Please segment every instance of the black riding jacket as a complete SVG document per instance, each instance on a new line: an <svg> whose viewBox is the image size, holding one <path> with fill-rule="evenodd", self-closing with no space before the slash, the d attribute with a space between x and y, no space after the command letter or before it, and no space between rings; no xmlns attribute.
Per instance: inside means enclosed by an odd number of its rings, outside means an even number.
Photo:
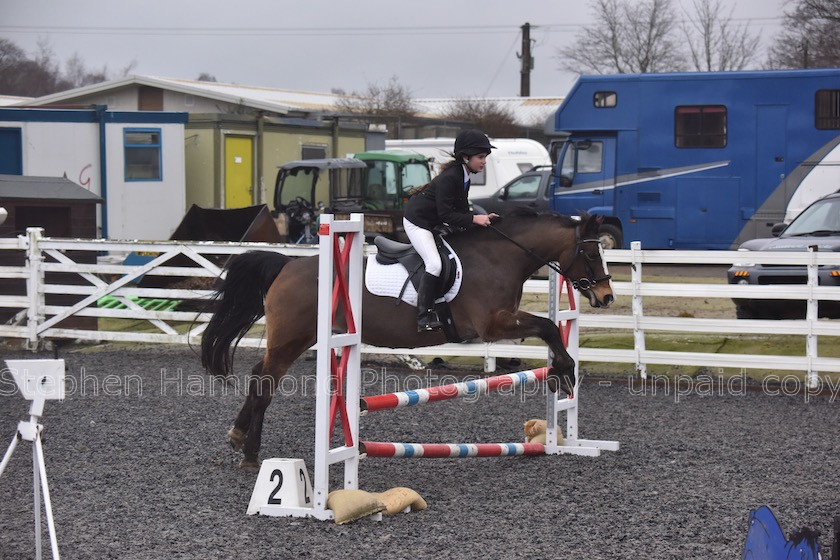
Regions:
<svg viewBox="0 0 840 560"><path fill-rule="evenodd" d="M447 225L466 229L472 225L474 212L470 210L468 199L469 187L464 188L464 176L463 165L453 165L434 178L425 189L413 195L406 204L404 214L407 219L414 224L425 229L432 230L441 225Z"/></svg>

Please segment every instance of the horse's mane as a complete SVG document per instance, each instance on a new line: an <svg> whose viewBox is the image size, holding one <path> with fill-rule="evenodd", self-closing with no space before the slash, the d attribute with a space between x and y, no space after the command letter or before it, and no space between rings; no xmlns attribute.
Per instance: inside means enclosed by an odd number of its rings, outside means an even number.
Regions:
<svg viewBox="0 0 840 560"><path fill-rule="evenodd" d="M531 228L536 221L549 222L558 222L562 227L573 228L586 224L591 216L585 211L574 217L549 211L537 211L533 209L522 207L518 207L502 214L500 219L494 221L493 226L507 235L514 235L523 228ZM485 232L486 228L473 227L464 234L484 235L490 232ZM598 231L586 233L596 234Z"/></svg>

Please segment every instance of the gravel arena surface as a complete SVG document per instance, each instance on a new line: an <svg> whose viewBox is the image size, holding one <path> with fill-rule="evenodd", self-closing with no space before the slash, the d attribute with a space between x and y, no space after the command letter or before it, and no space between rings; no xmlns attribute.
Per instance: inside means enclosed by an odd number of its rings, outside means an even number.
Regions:
<svg viewBox="0 0 840 560"><path fill-rule="evenodd" d="M191 348L142 345L132 349L104 345L97 348L70 347L60 352L67 365L67 399L46 404L44 450L61 555L64 559L397 558L572 558L713 559L741 558L750 510L766 504L773 510L786 534L805 526L821 531L822 558L829 559L833 518L840 513L840 458L838 442L840 407L830 396L780 395L778 388L764 391L736 383L720 394L684 379L680 398L664 383L645 388L624 378L599 378L592 372L581 385L581 438L619 440L622 449L593 458L564 455L517 458L430 459L365 459L360 466L360 488L375 492L398 486L412 487L428 501L428 510L341 525L313 520L244 515L257 474L238 469L239 454L231 450L225 437L244 397L207 377ZM442 402L402 410L371 413L361 419L362 438L383 441L442 442L523 441L522 425L527 419L544 417L545 402L541 390ZM315 398L302 389L315 377L315 360L306 355L296 362L266 415L261 457L303 457L312 474ZM0 482L0 560L34 557L31 445L24 441L18 447ZM465 373L443 370L417 375L391 364L368 363L364 395L396 390L396 382L417 384L418 377L437 376L436 382L451 382ZM0 377L0 443L9 445L18 422L28 417L28 404L17 394L10 395L10 375ZM236 353L237 384L261 354L244 348ZM5 348L3 358L51 358L53 354L35 354ZM51 557L43 518L44 558ZM334 469L337 489L341 467Z"/></svg>

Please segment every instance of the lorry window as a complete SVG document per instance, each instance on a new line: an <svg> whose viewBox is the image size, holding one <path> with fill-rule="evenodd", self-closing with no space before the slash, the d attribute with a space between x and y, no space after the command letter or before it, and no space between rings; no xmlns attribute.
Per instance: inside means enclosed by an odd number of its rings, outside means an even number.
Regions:
<svg viewBox="0 0 840 560"><path fill-rule="evenodd" d="M610 91L599 91L594 93L594 100L593 104L595 108L611 108L616 106L617 102L617 96L616 92Z"/></svg>
<svg viewBox="0 0 840 560"><path fill-rule="evenodd" d="M560 176L570 179L568 180L571 185L571 180L574 176L575 168L575 162L577 149L573 143L569 142L565 153L563 159L560 172Z"/></svg>
<svg viewBox="0 0 840 560"><path fill-rule="evenodd" d="M678 106L675 110L675 146L679 148L718 148L725 147L727 143L727 110L725 106L716 105L708 106Z"/></svg>
<svg viewBox="0 0 840 560"><path fill-rule="evenodd" d="M590 144L588 149L578 151L578 156L577 173L600 173L602 170L603 142L594 141Z"/></svg>
<svg viewBox="0 0 840 560"><path fill-rule="evenodd" d="M825 130L828 129L840 129L840 90L818 90L816 93L815 106L815 125L817 129Z"/></svg>

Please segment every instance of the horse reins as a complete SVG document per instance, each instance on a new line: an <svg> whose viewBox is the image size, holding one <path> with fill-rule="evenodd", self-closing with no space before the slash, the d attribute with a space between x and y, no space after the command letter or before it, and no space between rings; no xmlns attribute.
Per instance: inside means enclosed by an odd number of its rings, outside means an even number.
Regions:
<svg viewBox="0 0 840 560"><path fill-rule="evenodd" d="M556 262L547 260L532 251L491 224L486 227L488 227L521 249L527 254L539 261L561 275L568 278L562 267ZM599 282L612 279L610 274L606 274L592 280L587 277L583 277L577 280L571 280L572 285L575 289L582 290L587 290ZM600 243L600 239L594 238L580 239L579 226L575 226L576 250L566 269L570 268L578 257L582 254L582 244L591 242ZM594 271L588 261L584 260L584 265L589 276L595 276Z"/></svg>

